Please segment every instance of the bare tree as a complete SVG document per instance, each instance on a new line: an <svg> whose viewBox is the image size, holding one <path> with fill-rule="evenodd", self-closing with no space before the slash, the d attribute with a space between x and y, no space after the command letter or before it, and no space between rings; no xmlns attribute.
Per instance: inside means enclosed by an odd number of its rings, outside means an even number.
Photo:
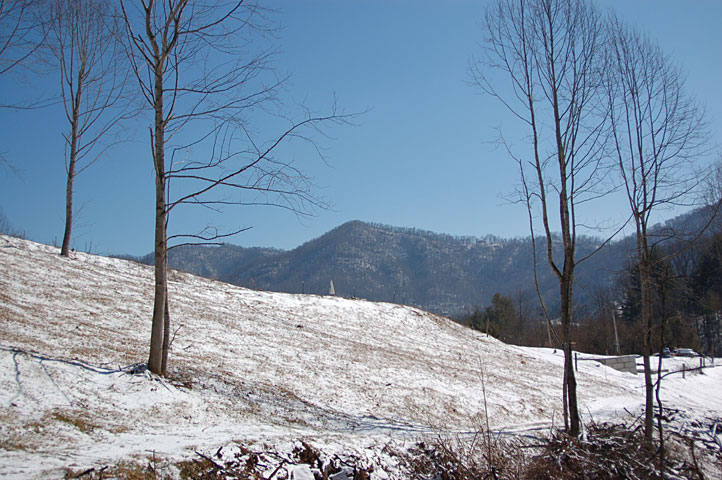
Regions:
<svg viewBox="0 0 722 480"><path fill-rule="evenodd" d="M155 289L149 361L149 370L164 375L167 368L170 323L167 281L167 250L181 242L211 243L240 231L223 233L211 228L195 234L181 233L168 236L169 215L180 207L197 207L215 210L232 205L274 205L302 213L323 204L313 193L313 185L300 169L276 155L286 143L295 139L312 142L312 136L322 124L344 122L349 117L333 112L325 116L315 116L305 109L297 119L277 118L284 125L267 141L260 141L248 122L251 115L276 106L280 89L285 79L272 75L270 50L251 55L255 42L270 30L264 12L258 5L242 1L216 0L141 0L121 3L127 33L129 57L143 97L153 117L149 130L155 178Z"/></svg>
<svg viewBox="0 0 722 480"><path fill-rule="evenodd" d="M653 432L654 387L650 362L652 336L655 325L652 315L652 271L654 267L651 251L653 244L658 240L650 230L654 215L658 210L689 203L700 183L695 166L706 138L703 112L697 106L684 92L684 84L681 72L659 48L646 37L625 26L618 19L611 17L609 24L608 58L605 78L607 102L609 106L614 156L636 230L636 255L640 281L641 313L643 328L643 348L645 384L645 436L651 439Z"/></svg>
<svg viewBox="0 0 722 480"><path fill-rule="evenodd" d="M523 156L515 155L521 178L521 200L527 205L533 244L536 252L535 212L541 215L547 263L559 281L561 330L559 338L565 357L563 398L568 409L565 422L570 435L579 435L580 425L570 335L575 267L583 260L576 257L577 228L583 225L577 214L578 205L601 196L600 177L605 114L599 111L598 93L603 34L603 22L591 2L575 0L499 0L486 10L486 51L483 59L473 63L471 69L475 83L485 92L497 98L520 120L529 128L530 143L528 153ZM507 77L507 83L494 82L493 74L500 71ZM552 225L556 222L561 234L555 235ZM548 313L540 294L540 300L548 319Z"/></svg>
<svg viewBox="0 0 722 480"><path fill-rule="evenodd" d="M62 135L65 141L66 187L66 216L61 255L68 256L70 249L73 221L73 200L75 178L102 157L114 142L110 137L123 117L128 102L124 98L126 83L129 78L120 37L122 25L113 3L107 0L50 0L42 6L46 21L42 23L48 30L48 48L59 71L61 97L70 130Z"/></svg>

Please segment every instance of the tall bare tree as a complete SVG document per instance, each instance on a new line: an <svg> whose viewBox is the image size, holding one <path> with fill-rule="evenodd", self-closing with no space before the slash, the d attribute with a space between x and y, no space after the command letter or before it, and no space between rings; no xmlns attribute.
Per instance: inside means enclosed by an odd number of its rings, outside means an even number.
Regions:
<svg viewBox="0 0 722 480"><path fill-rule="evenodd" d="M322 203L313 193L313 185L300 169L276 155L283 145L293 140L312 141L313 132L328 122L342 123L349 117L332 112L325 116L315 116L305 109L297 119L282 118L283 126L266 141L259 140L248 122L252 115L277 104L279 90L286 79L274 77L270 64L271 52L250 53L269 29L264 12L258 5L242 1L216 0L126 0L121 3L127 34L129 57L143 97L153 117L149 129L152 159L155 173L155 290L148 369L159 374L166 374L170 327L167 268L168 249L184 241L212 242L237 232L220 233L211 229L194 234L180 233L168 236L168 223L171 212L185 206L217 209L231 205L275 205L301 213Z"/></svg>
<svg viewBox="0 0 722 480"><path fill-rule="evenodd" d="M653 432L654 387L650 362L652 336L655 325L652 313L652 273L654 262L651 253L653 244L659 240L650 230L654 216L659 210L685 204L697 198L696 189L701 184L696 165L706 138L706 132L703 111L686 95L681 71L650 39L624 25L612 16L609 23L608 57L605 80L607 102L609 106L614 158L628 202L636 231L636 255L639 268L645 385L645 436L651 439Z"/></svg>
<svg viewBox="0 0 722 480"><path fill-rule="evenodd" d="M68 123L68 131L62 135L65 141L66 187L66 213L61 255L68 256L70 250L73 221L73 200L75 178L101 158L115 141L111 136L126 111L127 102L124 97L126 83L129 78L121 41L122 25L114 4L107 0L49 0L41 6L46 20L43 24L48 30L47 41L49 51L59 71L61 97Z"/></svg>
<svg viewBox="0 0 722 480"><path fill-rule="evenodd" d="M603 35L603 22L591 2L581 0L498 0L487 9L485 20L485 56L472 64L471 71L476 84L485 92L499 99L529 130L530 148L524 156L514 155L521 172L521 199L528 206L531 234L536 251L535 215L541 215L547 263L559 281L561 330L558 337L565 356L563 397L565 405L565 424L570 435L580 434L580 424L570 334L573 312L573 291L575 268L584 259L578 259L576 253L577 228L582 224L576 211L579 205L601 195L600 178L605 114L599 111L598 97ZM506 76L506 82L496 82L494 76L497 71ZM557 224L560 234L556 236L553 224ZM544 299L539 298L545 311Z"/></svg>

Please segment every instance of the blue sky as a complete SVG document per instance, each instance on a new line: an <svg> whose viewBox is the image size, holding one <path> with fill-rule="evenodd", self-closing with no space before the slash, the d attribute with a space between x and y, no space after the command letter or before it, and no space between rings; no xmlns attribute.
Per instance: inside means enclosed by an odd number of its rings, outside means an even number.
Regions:
<svg viewBox="0 0 722 480"><path fill-rule="evenodd" d="M460 235L527 236L526 210L501 200L500 195L510 192L517 181L515 166L493 143L497 126L509 132L521 127L494 101L468 85L467 67L471 56L479 55L484 1L373 0L369 1L332 0L274 1L268 3L280 12L273 18L284 27L275 41L281 52L275 62L280 71L292 74L287 97L322 110L331 103L334 93L346 111L369 110L352 126L331 129L330 138L320 140L330 165L313 158L297 158L297 162L319 187L318 193L332 203L332 209L301 220L287 211L256 207L237 210L217 218L182 215L171 219L171 231L195 231L209 222L231 229L248 225L253 228L228 241L241 245L293 248L349 220L357 219ZM127 141L76 180L76 203L80 208L74 233L75 248L103 253L147 254L153 247L153 174L147 142L147 123L140 119L126 131ZM64 222L63 116L59 106L29 111L0 110L0 152L18 168L18 174L0 171L0 206L12 224L29 238L46 243L61 241ZM647 32L684 68L688 90L707 108L714 144L722 145L722 54L722 2L716 0L676 1L672 0L598 1L599 6L615 9L626 20ZM41 79L25 74L0 79L0 96L17 97L53 93L55 77ZM608 204L588 214L601 221L620 217L625 206Z"/></svg>

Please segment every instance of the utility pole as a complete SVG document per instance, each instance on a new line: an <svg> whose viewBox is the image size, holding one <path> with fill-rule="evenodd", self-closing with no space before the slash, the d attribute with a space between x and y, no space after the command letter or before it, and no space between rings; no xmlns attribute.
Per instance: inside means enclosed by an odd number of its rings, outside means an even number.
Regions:
<svg viewBox="0 0 722 480"><path fill-rule="evenodd" d="M617 306L616 302L613 302L612 307L612 315L613 325L615 337L615 342L616 354L619 355L620 353L620 347L617 328L616 319L616 310Z"/></svg>

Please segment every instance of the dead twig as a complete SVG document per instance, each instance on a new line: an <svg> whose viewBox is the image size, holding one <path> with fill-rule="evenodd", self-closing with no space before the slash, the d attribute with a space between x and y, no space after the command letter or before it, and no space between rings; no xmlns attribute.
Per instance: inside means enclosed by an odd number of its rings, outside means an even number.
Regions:
<svg viewBox="0 0 722 480"><path fill-rule="evenodd" d="M169 342L168 347L169 351L171 349L177 333L183 326L183 324L180 324L174 331Z"/></svg>
<svg viewBox="0 0 722 480"><path fill-rule="evenodd" d="M94 467L92 467L72 477L73 478L77 479L87 475L89 475L97 471L96 470ZM99 473L99 478L102 478L102 473L110 467L106 465L98 470L97 470L98 475Z"/></svg>
<svg viewBox="0 0 722 480"><path fill-rule="evenodd" d="M221 471L226 471L225 467L219 464L209 457L197 451L195 451L196 454L205 460L213 465L217 469Z"/></svg>
<svg viewBox="0 0 722 480"><path fill-rule="evenodd" d="M286 461L284 458L281 462L271 474L267 478L267 480L271 480L279 471L286 463Z"/></svg>
<svg viewBox="0 0 722 480"><path fill-rule="evenodd" d="M213 468L218 472L220 472L226 475L227 479L230 474L230 478L236 478L240 479L248 477L241 472L239 472L230 465L229 464L223 465L215 461L211 458L197 451L194 452L204 460L210 463ZM218 454L221 450L219 447Z"/></svg>

